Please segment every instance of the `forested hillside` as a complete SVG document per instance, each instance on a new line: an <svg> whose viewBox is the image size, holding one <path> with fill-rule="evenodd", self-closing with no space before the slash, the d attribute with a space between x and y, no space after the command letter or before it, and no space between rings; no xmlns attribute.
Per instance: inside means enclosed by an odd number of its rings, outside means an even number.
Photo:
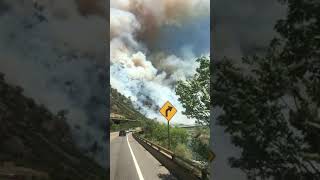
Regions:
<svg viewBox="0 0 320 180"><path fill-rule="evenodd" d="M134 106L131 100L118 92L116 89L111 88L111 94L110 98L111 102L111 113L118 114L130 119L143 120L144 120L147 118L137 110Z"/></svg>

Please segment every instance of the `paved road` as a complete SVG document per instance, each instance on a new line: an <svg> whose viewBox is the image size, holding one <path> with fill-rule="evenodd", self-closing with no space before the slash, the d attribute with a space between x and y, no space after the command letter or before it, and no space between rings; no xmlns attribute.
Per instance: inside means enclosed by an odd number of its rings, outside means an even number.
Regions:
<svg viewBox="0 0 320 180"><path fill-rule="evenodd" d="M176 180L164 166L163 166L147 151L133 138L131 133L126 136L119 137L115 137L115 135L110 135L110 179L113 180L172 180Z"/></svg>
<svg viewBox="0 0 320 180"><path fill-rule="evenodd" d="M117 138L119 134L119 132L114 132L110 133L110 142L114 140L113 139Z"/></svg>

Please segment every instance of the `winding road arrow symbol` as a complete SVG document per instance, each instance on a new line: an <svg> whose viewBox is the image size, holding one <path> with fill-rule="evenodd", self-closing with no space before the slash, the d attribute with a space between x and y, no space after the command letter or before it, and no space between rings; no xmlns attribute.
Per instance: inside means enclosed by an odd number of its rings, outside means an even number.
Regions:
<svg viewBox="0 0 320 180"><path fill-rule="evenodd" d="M165 117L168 122L172 119L172 117L176 114L177 110L168 100L160 109L159 111L162 116Z"/></svg>
<svg viewBox="0 0 320 180"><path fill-rule="evenodd" d="M166 117L168 117L168 111L171 111L172 109L171 105L170 107L169 105L168 108L166 110Z"/></svg>

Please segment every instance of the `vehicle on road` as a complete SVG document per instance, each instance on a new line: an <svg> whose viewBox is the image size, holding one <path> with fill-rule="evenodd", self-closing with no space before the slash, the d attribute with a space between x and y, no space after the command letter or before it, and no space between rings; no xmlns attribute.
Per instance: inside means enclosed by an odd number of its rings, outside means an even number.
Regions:
<svg viewBox="0 0 320 180"><path fill-rule="evenodd" d="M120 132L119 130L119 136L126 136L126 131L125 130L121 130Z"/></svg>

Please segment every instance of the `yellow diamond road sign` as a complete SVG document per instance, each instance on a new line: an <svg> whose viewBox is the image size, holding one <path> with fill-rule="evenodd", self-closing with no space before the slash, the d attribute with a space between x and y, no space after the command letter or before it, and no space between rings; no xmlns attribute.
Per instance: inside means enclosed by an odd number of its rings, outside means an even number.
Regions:
<svg viewBox="0 0 320 180"><path fill-rule="evenodd" d="M160 113L168 120L166 121L170 121L172 117L176 114L177 110L168 100L162 107L161 106Z"/></svg>

